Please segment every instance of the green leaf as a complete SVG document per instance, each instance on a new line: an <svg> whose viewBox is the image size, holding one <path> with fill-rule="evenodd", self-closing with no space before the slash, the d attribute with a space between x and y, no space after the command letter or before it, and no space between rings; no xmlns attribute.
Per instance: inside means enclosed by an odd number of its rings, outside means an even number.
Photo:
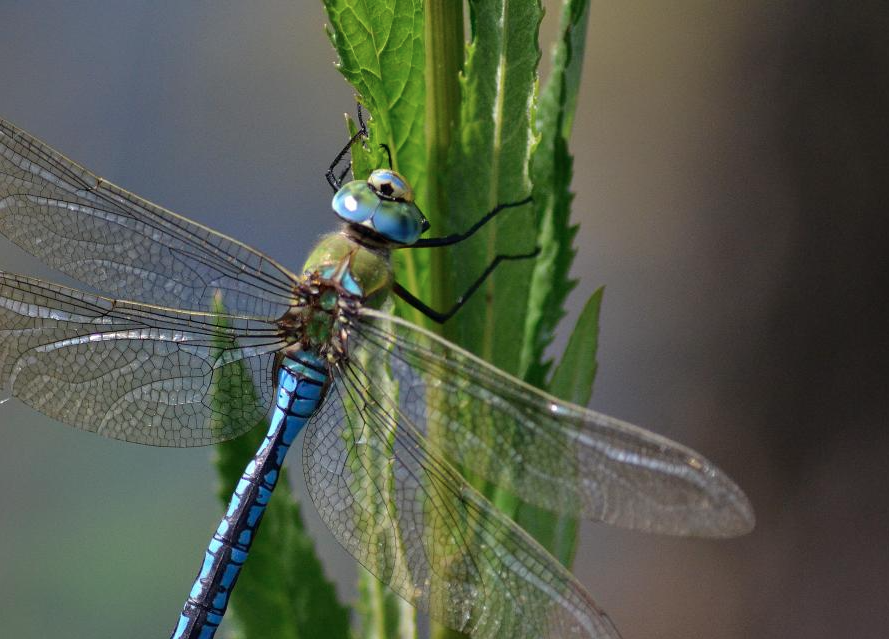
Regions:
<svg viewBox="0 0 889 639"><path fill-rule="evenodd" d="M553 48L553 69L539 100L536 120L541 140L534 151L531 166L534 198L538 216L538 241L541 251L534 268L521 350L521 369L530 383L545 388L547 372L552 365L544 359L545 348L551 343L555 328L564 315L563 305L576 283L567 276L576 252L572 245L577 229L569 220L572 196L570 189L573 161L568 148L579 86L590 5L589 0L563 0L560 20L560 39ZM562 360L548 387L554 395L584 406L589 400L596 368L595 359L598 340L598 317L602 294L601 288L587 303L576 325ZM521 503L514 513L514 519L565 565L570 567L576 546L578 521L570 516L558 516Z"/></svg>
<svg viewBox="0 0 889 639"><path fill-rule="evenodd" d="M544 351L551 342L555 328L564 315L563 304L576 283L567 276L576 251L571 247L578 227L569 224L570 206L573 196L570 191L573 162L568 149L581 73L590 2L586 0L564 0L560 22L561 40L554 46L552 72L540 98L537 113L537 126L540 133L540 141L533 154L531 172L534 189L533 193L539 221L538 241L541 251L534 270L522 344L521 369L527 372L527 381L542 387L550 364L544 361Z"/></svg>
<svg viewBox="0 0 889 639"><path fill-rule="evenodd" d="M233 592L227 616L228 624L235 622L243 639L274 637L278 639L302 639L321 636L342 639L349 637L349 610L339 603L333 584L327 580L314 549L314 543L304 527L299 507L291 493L286 469L282 469L276 490L272 495L249 555ZM226 507L237 482L264 438L268 424L261 422L245 435L217 446L216 466L221 480L219 494L222 504ZM255 395L251 373L241 364L231 364L226 367L226 374L211 386L210 401L236 409L225 413L239 413L236 404L244 401L253 406ZM219 351L230 345L223 334L226 325L221 321L214 340ZM213 312L225 313L218 301Z"/></svg>
<svg viewBox="0 0 889 639"><path fill-rule="evenodd" d="M537 37L543 9L534 0L480 0L469 2L472 39L469 44L462 79L461 131L451 155L448 179L450 199L442 234L466 230L497 205L524 199L531 191L527 165L536 139L530 127L540 54ZM520 352L515 345L522 343L522 317L527 306L534 260L503 263L461 311L443 327L445 336L508 372L518 373ZM536 225L531 205L507 210L470 239L447 250L448 256L440 272L433 274L434 285L460 296L499 254L513 255L532 251L536 244Z"/></svg>
<svg viewBox="0 0 889 639"><path fill-rule="evenodd" d="M597 355L600 309L605 288L599 288L588 300L579 316L559 364L555 370L549 385L550 392L561 398L582 406L586 405L591 398L594 381L598 366L596 359Z"/></svg>
<svg viewBox="0 0 889 639"><path fill-rule="evenodd" d="M460 135L454 142L447 169L448 199L440 234L465 231L498 205L524 199L531 191L528 170L531 153L537 141L532 126L539 59L538 32L543 13L539 2L532 0L477 0L469 2L471 35L461 79ZM443 335L506 371L520 375L520 350L515 347L523 342L523 316L527 309L534 259L503 263L461 311L443 326ZM498 255L513 255L531 252L535 248L537 234L534 207L528 205L505 211L473 237L447 250L433 274L432 286L450 297L439 304L443 310L467 289ZM464 469L471 482L508 514L514 514L516 501L507 495L499 495L472 476L471 469ZM435 626L432 635L440 639L464 636L457 632ZM433 438L447 435L430 433Z"/></svg>
<svg viewBox="0 0 889 639"><path fill-rule="evenodd" d="M369 140L364 145L356 144L353 148L353 172L357 178L365 177L370 171L386 164L386 155L379 146L386 143L391 151L393 168L405 175L414 188L416 200L427 216L434 213L427 209L425 111L425 26L422 0L323 0L330 22L329 37L340 58L338 68L357 93L359 102L370 111ZM429 254L410 251L396 255L395 271L398 278L410 291L420 290L428 284ZM422 323L421 317L399 302L400 313Z"/></svg>
<svg viewBox="0 0 889 639"><path fill-rule="evenodd" d="M589 0L565 1L562 6L561 37L555 48L553 73L537 105L538 31L543 12L538 0L470 0L471 41L463 55L462 4L447 0L427 0L424 30L420 3L325 0L332 26L331 39L341 58L341 70L373 115L367 152L356 151L355 174L362 175L384 162L376 146L382 142L392 146L395 166L414 184L418 202L432 223L432 237L466 230L496 206L534 195L534 205L506 211L465 243L449 248L397 252L396 278L404 287L439 310L446 310L499 254L513 255L541 248L538 259L504 263L462 310L442 327L431 327L499 367L544 387L550 366L543 354L563 313L563 304L574 283L568 278L576 229L569 224L571 161L567 148L576 100ZM542 513L525 522L565 559L574 551L574 521ZM594 371L580 372L581 361L564 360L551 388L581 400L586 376L591 384ZM362 578L360 610L375 609L379 628L391 628L392 600L379 601L379 586ZM589 303L572 338L594 363L598 301ZM508 515L528 519L528 511L513 498L480 486ZM398 303L395 310L416 323L429 324L417 312ZM436 637L461 636L440 628L432 630ZM397 23L390 18L401 11L410 16ZM400 62L386 71L383 65L394 60ZM391 84L382 80L394 72Z"/></svg>
<svg viewBox="0 0 889 639"><path fill-rule="evenodd" d="M355 608L360 620L360 638L365 639L416 639L417 635L416 621L417 612L410 604L396 595L367 570L360 568L358 578L358 601Z"/></svg>
<svg viewBox="0 0 889 639"><path fill-rule="evenodd" d="M359 600L356 607L360 623L360 636L366 639L416 639L416 611L373 575L409 574L403 553L379 553L373 557L366 558L365 567L358 568ZM391 462L388 453L374 447L363 446L355 440L353 431L348 429L341 434L349 451L346 463L350 466L379 469L379 478L384 479L381 485L365 474L353 480L352 492L356 494L372 495L373 499L362 505L363 512L369 515L356 522L366 543L371 547L386 547L394 537L394 543L400 544L400 530L390 528L390 516L397 518L398 506L395 480L391 472ZM344 399L345 413L352 419L359 420L361 407L352 401L357 398L348 397ZM390 379L380 379L378 388L391 397L397 396L397 385ZM387 444L394 447L394 433L390 433ZM360 360L362 368L372 366L367 360Z"/></svg>
<svg viewBox="0 0 889 639"><path fill-rule="evenodd" d="M386 154L380 151L380 144L388 144L394 168L405 175L414 188L416 200L428 216L426 179L427 151L425 132L425 28L423 4L422 0L323 0L331 26L328 34L340 58L339 69L357 92L359 101L370 111L369 140L353 145L353 172L356 177L364 177L372 170L386 164ZM410 639L416 635L414 610L366 571L359 567L359 600L356 606L360 624L360 636L366 639ZM397 279L412 291L421 290L429 280L429 256L408 250L396 256L395 269ZM417 316L399 303L399 312L417 321ZM356 131L354 122L349 122L350 135Z"/></svg>
<svg viewBox="0 0 889 639"><path fill-rule="evenodd" d="M340 58L339 70L358 92L360 102L370 110L373 119L370 124L371 140L375 145L388 144L392 153L394 168L406 174L416 185L425 182L424 98L423 66L424 62L423 36L424 32L422 2L418 0L391 0L375 2L368 0L325 0L324 4L331 24L328 34ZM376 147L371 150L381 164L383 156Z"/></svg>

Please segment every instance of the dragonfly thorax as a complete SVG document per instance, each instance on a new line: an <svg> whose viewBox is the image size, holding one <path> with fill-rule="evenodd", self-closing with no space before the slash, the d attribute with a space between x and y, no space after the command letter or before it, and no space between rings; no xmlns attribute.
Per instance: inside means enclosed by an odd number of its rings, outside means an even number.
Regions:
<svg viewBox="0 0 889 639"><path fill-rule="evenodd" d="M304 266L304 272L294 290L294 301L291 309L277 322L289 348L309 350L333 361L347 356L349 327L363 305L378 307L386 297L391 287L392 275L388 251L384 249L373 249L351 239L347 234L335 233L326 236L318 243Z"/></svg>
<svg viewBox="0 0 889 639"><path fill-rule="evenodd" d="M389 250L384 246L377 246L360 240L347 228L344 232L327 234L317 243L303 266L304 277L316 274L345 295L349 295L359 298L362 304L379 308L391 289L393 277Z"/></svg>

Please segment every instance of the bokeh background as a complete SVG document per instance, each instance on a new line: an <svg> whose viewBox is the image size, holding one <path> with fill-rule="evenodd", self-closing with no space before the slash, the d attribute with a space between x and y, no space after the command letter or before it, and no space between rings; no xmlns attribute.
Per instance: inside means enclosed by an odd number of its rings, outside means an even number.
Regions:
<svg viewBox="0 0 889 639"><path fill-rule="evenodd" d="M580 280L569 320L593 289L605 283L599 375L592 406L685 442L719 463L746 490L757 510L758 528L746 538L721 542L654 537L590 524L584 527L575 572L628 638L885 637L889 626L888 260L889 22L884 2L632 0L594 3L575 136L575 218L581 225L574 273ZM353 108L352 93L333 67L334 54L323 33L324 14L317 2L200 3L0 1L0 113L118 184L243 240L297 269L314 239L333 225L323 171L343 139L342 112ZM220 512L209 450L156 450L107 440L60 426L13 401L0 406L0 638L167 637ZM309 523L343 598L354 597L353 563L313 518ZM11 245L1 242L0 268L63 280Z"/></svg>

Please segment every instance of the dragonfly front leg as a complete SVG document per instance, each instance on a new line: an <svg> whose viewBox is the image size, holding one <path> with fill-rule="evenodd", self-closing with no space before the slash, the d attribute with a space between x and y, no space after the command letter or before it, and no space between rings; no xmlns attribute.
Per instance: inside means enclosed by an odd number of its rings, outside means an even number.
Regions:
<svg viewBox="0 0 889 639"><path fill-rule="evenodd" d="M360 103L357 106L357 117L359 124L359 129L350 139L337 155L326 171L325 177L335 193L341 188L341 186L346 174L351 166L351 161L347 163L342 171L338 176L336 173L336 168L344 158L351 150L352 145L360 139L368 137L368 132L366 124L363 117L363 113ZM390 157L390 166L391 164L391 155Z"/></svg>
<svg viewBox="0 0 889 639"><path fill-rule="evenodd" d="M211 639L222 621L231 595L279 476L284 459L291 445L322 399L328 379L323 363L310 353L302 352L284 359L279 370L277 399L268 432L255 456L247 466L233 493L227 510L208 546L204 560L170 639Z"/></svg>

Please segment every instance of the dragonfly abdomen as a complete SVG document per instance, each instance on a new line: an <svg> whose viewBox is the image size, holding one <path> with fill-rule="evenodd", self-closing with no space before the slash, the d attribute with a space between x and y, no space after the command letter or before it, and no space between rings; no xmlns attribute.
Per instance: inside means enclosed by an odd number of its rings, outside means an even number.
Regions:
<svg viewBox="0 0 889 639"><path fill-rule="evenodd" d="M226 513L213 536L205 554L205 558L170 639L211 639L222 620L231 594L278 479L284 459L292 443L321 402L326 391L329 377L324 361L311 352L298 351L283 358L278 372L276 405L272 413L268 432L254 457L247 466L233 493Z"/></svg>

